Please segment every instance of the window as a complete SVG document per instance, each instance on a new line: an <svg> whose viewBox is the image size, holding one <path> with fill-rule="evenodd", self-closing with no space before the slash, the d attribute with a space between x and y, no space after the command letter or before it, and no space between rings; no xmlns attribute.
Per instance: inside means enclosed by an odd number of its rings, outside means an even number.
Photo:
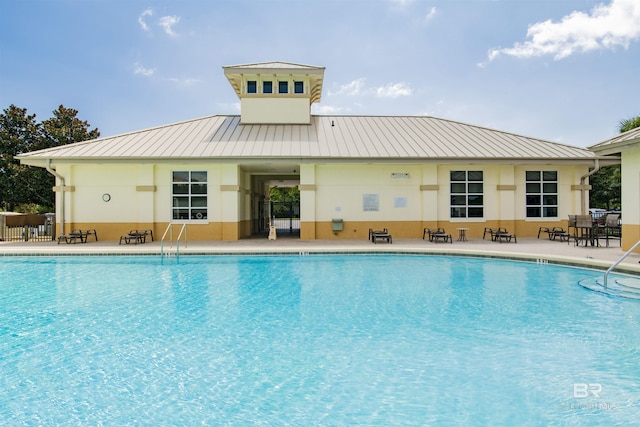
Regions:
<svg viewBox="0 0 640 427"><path fill-rule="evenodd" d="M247 93L252 94L258 93L257 92L257 82L255 81L247 81Z"/></svg>
<svg viewBox="0 0 640 427"><path fill-rule="evenodd" d="M261 91L265 94L269 94L273 93L273 82L271 81L263 81L263 91Z"/></svg>
<svg viewBox="0 0 640 427"><path fill-rule="evenodd" d="M483 218L483 171L450 171L450 190L451 218Z"/></svg>
<svg viewBox="0 0 640 427"><path fill-rule="evenodd" d="M531 218L537 218L558 217L558 194L557 171L526 171L526 217Z"/></svg>
<svg viewBox="0 0 640 427"><path fill-rule="evenodd" d="M279 81L278 84L278 93L283 94L287 94L288 92L288 81Z"/></svg>
<svg viewBox="0 0 640 427"><path fill-rule="evenodd" d="M172 179L172 218L175 220L196 220L207 219L207 171L174 171Z"/></svg>
<svg viewBox="0 0 640 427"><path fill-rule="evenodd" d="M304 82L302 81L295 81L294 84L294 93L297 94L303 94L304 92Z"/></svg>

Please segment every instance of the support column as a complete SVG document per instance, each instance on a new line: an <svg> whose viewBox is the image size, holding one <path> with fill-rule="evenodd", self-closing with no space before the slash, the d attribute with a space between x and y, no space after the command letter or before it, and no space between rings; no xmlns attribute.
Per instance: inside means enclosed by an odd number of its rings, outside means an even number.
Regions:
<svg viewBox="0 0 640 427"><path fill-rule="evenodd" d="M515 166L500 166L498 174L498 183L496 187L499 200L499 213L498 217L500 222L499 226L517 233L517 230L515 229L516 217L515 194L516 190L515 175ZM512 219L509 221L505 220L508 218Z"/></svg>
<svg viewBox="0 0 640 427"><path fill-rule="evenodd" d="M300 164L300 183L299 187L300 193L300 236L301 240L316 240L316 191L317 187L316 183L315 164Z"/></svg>
<svg viewBox="0 0 640 427"><path fill-rule="evenodd" d="M240 231L239 226L240 218L239 214L240 210L240 193L239 168L237 164L224 164L222 167L222 182L220 186L222 209L222 240L239 240Z"/></svg>
<svg viewBox="0 0 640 427"><path fill-rule="evenodd" d="M155 195L157 188L155 184L155 165L141 165L136 166L138 167L138 182L136 187L138 207L138 227L141 229L153 229L157 235L160 231L155 229Z"/></svg>
<svg viewBox="0 0 640 427"><path fill-rule="evenodd" d="M438 208L439 205L438 200L439 189L438 178L438 166L434 164L422 166L422 178L420 187L421 195L421 219L423 228L434 228L438 227L438 219L439 221Z"/></svg>

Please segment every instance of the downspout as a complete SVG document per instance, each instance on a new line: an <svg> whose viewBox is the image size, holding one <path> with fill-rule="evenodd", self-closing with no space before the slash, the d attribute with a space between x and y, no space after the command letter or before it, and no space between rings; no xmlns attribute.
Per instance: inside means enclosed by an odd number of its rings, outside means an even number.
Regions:
<svg viewBox="0 0 640 427"><path fill-rule="evenodd" d="M586 190L585 185L585 180L589 177L595 173L601 168L600 165L599 159L595 159L595 165L594 169L580 178L581 203L581 215L586 215L585 202L585 194Z"/></svg>
<svg viewBox="0 0 640 427"><path fill-rule="evenodd" d="M60 226L60 235L65 235L65 181L64 177L51 167L51 159L47 159L46 168L48 172L60 180L61 186L60 185L61 191L61 205Z"/></svg>

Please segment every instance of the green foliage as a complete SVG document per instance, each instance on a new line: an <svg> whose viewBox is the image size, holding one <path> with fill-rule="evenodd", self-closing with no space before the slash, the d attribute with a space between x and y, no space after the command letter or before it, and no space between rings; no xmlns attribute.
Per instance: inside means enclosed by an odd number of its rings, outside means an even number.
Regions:
<svg viewBox="0 0 640 427"><path fill-rule="evenodd" d="M590 207L597 208L602 208L610 210L621 206L621 170L620 165L605 166L595 173L590 178L590 182L592 189L589 193Z"/></svg>
<svg viewBox="0 0 640 427"><path fill-rule="evenodd" d="M36 116L28 114L26 109L11 105L0 114L0 208L9 211L20 209L40 211L53 211L55 198L52 188L55 182L54 178L43 168L21 165L15 156L24 153L58 146L99 137L99 131L95 129L89 131L89 123L76 118L78 111L60 105L58 109L53 111L53 117L40 123L36 123ZM35 209L30 205L39 205Z"/></svg>
<svg viewBox="0 0 640 427"><path fill-rule="evenodd" d="M298 187L273 187L270 191L270 200L274 202L300 202L300 193Z"/></svg>
<svg viewBox="0 0 640 427"><path fill-rule="evenodd" d="M620 133L623 133L633 129L638 128L640 127L640 116L630 118L626 119L620 121L619 126Z"/></svg>

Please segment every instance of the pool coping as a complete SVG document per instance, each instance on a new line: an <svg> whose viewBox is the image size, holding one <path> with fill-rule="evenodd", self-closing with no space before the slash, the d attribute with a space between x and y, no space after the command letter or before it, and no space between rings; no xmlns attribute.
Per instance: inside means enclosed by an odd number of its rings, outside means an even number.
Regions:
<svg viewBox="0 0 640 427"><path fill-rule="evenodd" d="M315 255L374 254L394 254L471 257L500 259L569 266L592 269L604 272L619 258L625 253L618 248L600 248L588 249L580 248L575 255L566 255L567 247L554 242L531 239L523 244L498 244L494 242L478 241L466 246L458 243L454 245L428 243L419 239L408 239L394 240L393 244L383 244L375 245L357 240L303 241L295 239L281 239L277 242L266 242L266 239L249 239L237 241L198 241L188 242L187 246L179 247L179 256L217 256L278 255L295 255L300 256ZM135 245L120 245L116 242L102 241L71 245L67 244L59 245L54 242L0 242L0 257L11 256L161 256L161 245L158 241ZM614 269L615 273L640 276L640 254L632 253L629 261L621 263ZM170 246L164 245L165 257L176 258L176 244Z"/></svg>

